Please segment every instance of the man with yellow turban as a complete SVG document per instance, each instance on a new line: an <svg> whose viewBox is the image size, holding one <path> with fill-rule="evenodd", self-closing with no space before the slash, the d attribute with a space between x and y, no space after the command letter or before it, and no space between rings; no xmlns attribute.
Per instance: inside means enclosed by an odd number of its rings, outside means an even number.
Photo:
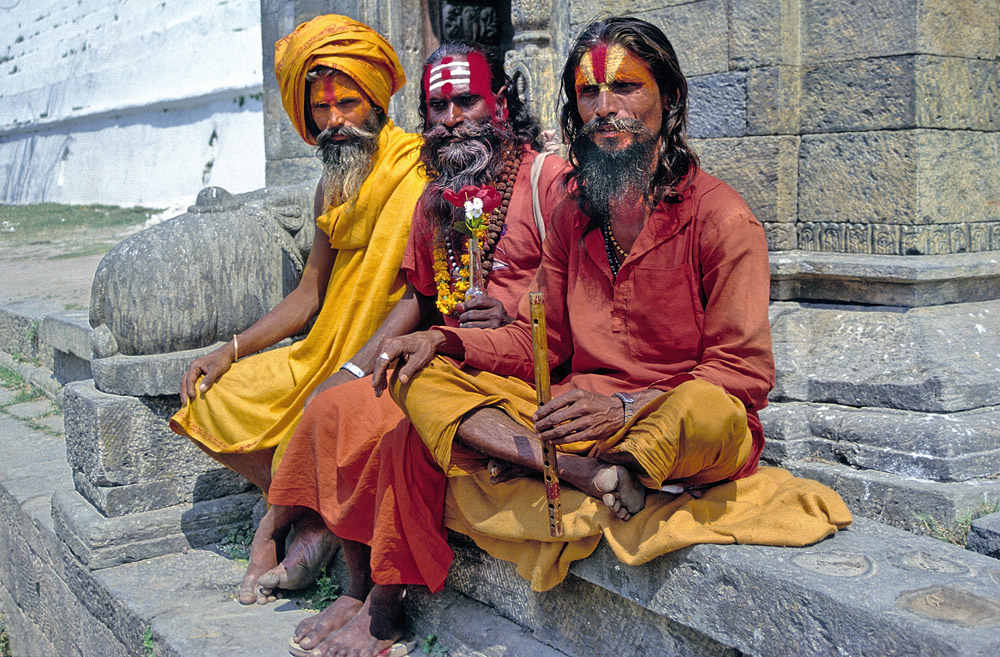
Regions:
<svg viewBox="0 0 1000 657"><path fill-rule="evenodd" d="M425 183L419 164L421 139L396 127L386 114L391 96L405 84L405 76L392 46L372 28L342 15L323 15L305 23L275 44L275 71L285 109L302 139L315 147L325 167L315 195L316 232L300 284L272 310L225 345L192 361L181 383L182 409L170 419L170 429L193 440L216 460L238 472L267 493L272 474L314 388L325 381L342 382L365 374L350 360L369 339L404 293L405 276L400 270L413 211ZM256 579L280 561L279 548L271 541L272 550L254 550L238 597L242 604L263 603ZM246 358L300 332L315 317L315 323L303 341ZM303 542L314 551L333 553L337 543L324 531L324 540ZM303 537L324 529L318 520L314 528L306 521L295 526L296 534Z"/></svg>

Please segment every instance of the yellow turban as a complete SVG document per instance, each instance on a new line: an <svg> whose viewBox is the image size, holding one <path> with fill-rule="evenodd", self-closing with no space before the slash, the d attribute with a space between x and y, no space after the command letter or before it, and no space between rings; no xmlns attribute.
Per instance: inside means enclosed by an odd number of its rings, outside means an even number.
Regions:
<svg viewBox="0 0 1000 657"><path fill-rule="evenodd" d="M335 69L349 75L367 94L373 103L386 110L391 96L405 84L405 75L393 48L385 39L369 26L345 16L332 14L319 16L298 26L292 33L275 43L275 72L280 88L283 105L300 136L309 144L315 144L315 139L309 132L306 122L306 73L319 65Z"/></svg>

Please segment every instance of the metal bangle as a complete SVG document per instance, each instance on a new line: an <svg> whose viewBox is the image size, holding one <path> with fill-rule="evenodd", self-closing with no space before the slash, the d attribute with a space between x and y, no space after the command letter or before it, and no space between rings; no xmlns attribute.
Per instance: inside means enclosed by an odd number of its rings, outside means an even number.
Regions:
<svg viewBox="0 0 1000 657"><path fill-rule="evenodd" d="M348 361L339 368L341 370L345 370L349 372L358 378L362 378L366 376L365 371L351 361Z"/></svg>

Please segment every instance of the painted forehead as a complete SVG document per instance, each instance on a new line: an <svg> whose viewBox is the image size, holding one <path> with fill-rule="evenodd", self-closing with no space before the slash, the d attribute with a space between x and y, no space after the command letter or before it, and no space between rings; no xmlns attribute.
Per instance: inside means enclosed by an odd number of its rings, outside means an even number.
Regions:
<svg viewBox="0 0 1000 657"><path fill-rule="evenodd" d="M492 74L485 57L479 53L475 52L466 55L445 56L435 64L426 68L424 79L424 89L427 97L434 95L441 97L449 97L466 93L480 96L492 107L495 103L491 89Z"/></svg>
<svg viewBox="0 0 1000 657"><path fill-rule="evenodd" d="M601 43L584 53L575 71L575 87L578 94L583 86L597 86L600 91L609 89L612 83L638 83L644 85L655 86L655 81L647 65L638 57L623 45Z"/></svg>
<svg viewBox="0 0 1000 657"><path fill-rule="evenodd" d="M331 103L337 100L359 97L365 102L369 102L367 96L360 87L350 76L340 73L335 73L317 79L311 82L309 88L310 99L312 103L323 102Z"/></svg>

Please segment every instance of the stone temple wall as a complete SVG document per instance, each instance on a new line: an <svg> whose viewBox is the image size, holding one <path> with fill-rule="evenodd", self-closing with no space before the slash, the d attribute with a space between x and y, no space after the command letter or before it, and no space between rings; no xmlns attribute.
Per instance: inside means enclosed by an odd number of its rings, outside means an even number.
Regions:
<svg viewBox="0 0 1000 657"><path fill-rule="evenodd" d="M25 0L0 4L0 203L62 202L167 205L193 202L201 187L217 184L233 192L251 191L264 184L259 3L255 0L224 0L206 3L195 0L109 0L83 3L72 0Z"/></svg>

